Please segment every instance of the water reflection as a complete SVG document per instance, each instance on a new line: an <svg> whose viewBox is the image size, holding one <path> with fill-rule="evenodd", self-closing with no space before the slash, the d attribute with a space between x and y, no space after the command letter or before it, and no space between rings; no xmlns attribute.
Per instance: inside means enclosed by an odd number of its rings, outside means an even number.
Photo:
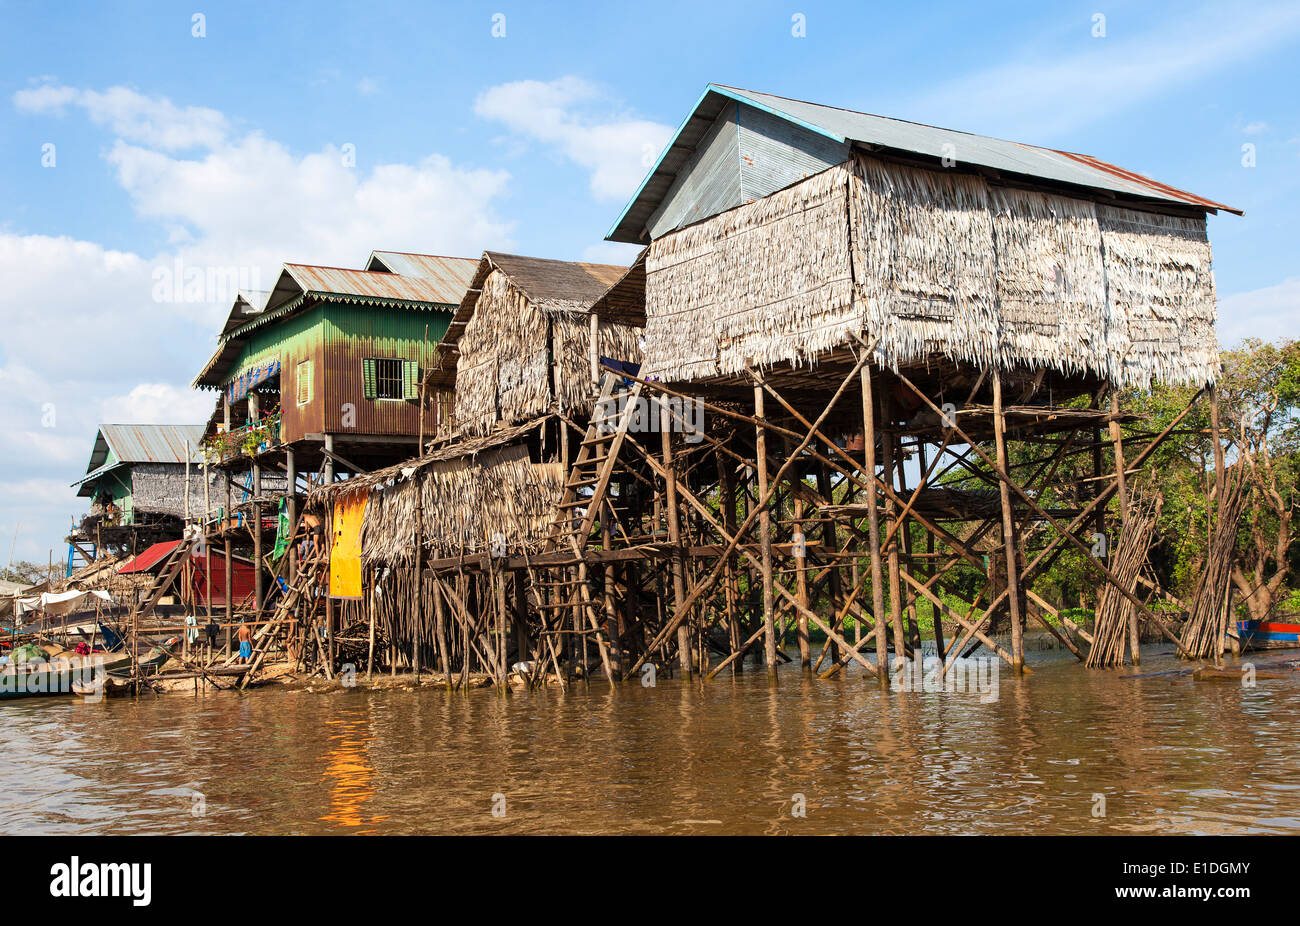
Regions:
<svg viewBox="0 0 1300 926"><path fill-rule="evenodd" d="M359 710L355 715L328 719L324 724L328 733L324 754L325 766L323 781L329 792L329 812L319 818L321 822L330 823L349 828L372 827L386 820L387 814L365 816L365 805L375 797L374 772L367 754L367 747L374 738L369 730L366 719Z"/></svg>
<svg viewBox="0 0 1300 926"><path fill-rule="evenodd" d="M367 691L225 693L88 704L70 698L6 703L0 728L0 832L451 833L1247 833L1300 832L1300 781L1294 757L1300 750L1300 727L1292 711L1300 678L1260 679L1255 689L1172 674L1137 679L1048 660L1026 679L1002 674L997 701L948 692L883 690L857 673L819 682L786 665L773 683L762 670L704 683L660 678L652 689L633 682L612 690L604 682L522 694ZM1143 672L1180 669L1179 663L1154 649L1144 656ZM504 801L505 816L492 815L497 795Z"/></svg>

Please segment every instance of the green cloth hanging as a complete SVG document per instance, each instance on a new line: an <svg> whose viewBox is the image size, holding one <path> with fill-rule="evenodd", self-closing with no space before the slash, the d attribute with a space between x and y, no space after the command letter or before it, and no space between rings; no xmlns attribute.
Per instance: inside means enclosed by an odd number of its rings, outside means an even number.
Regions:
<svg viewBox="0 0 1300 926"><path fill-rule="evenodd" d="M291 528L287 508L287 498L281 498L279 504L277 533L272 558L277 560L283 555L290 545L290 532Z"/></svg>

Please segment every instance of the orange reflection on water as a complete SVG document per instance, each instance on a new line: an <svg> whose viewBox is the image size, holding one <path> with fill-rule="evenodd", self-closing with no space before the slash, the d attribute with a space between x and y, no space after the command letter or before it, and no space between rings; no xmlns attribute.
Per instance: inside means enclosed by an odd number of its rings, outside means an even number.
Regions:
<svg viewBox="0 0 1300 926"><path fill-rule="evenodd" d="M325 822L351 828L373 826L387 819L388 815L367 815L363 812L365 803L375 797L374 778L375 774L368 757L367 746L374 738L362 719L343 720L330 718L326 722L326 726L336 728L329 736L329 746L324 755L326 762L324 778L330 789L330 811L318 819Z"/></svg>

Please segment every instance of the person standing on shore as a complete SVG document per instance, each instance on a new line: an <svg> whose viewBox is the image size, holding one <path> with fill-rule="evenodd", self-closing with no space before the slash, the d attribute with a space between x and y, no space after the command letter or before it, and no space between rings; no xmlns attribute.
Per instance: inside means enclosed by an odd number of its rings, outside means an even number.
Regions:
<svg viewBox="0 0 1300 926"><path fill-rule="evenodd" d="M237 633L237 637L239 645L239 661L246 662L250 660L252 655L251 646L252 634L245 620L241 618L240 624Z"/></svg>

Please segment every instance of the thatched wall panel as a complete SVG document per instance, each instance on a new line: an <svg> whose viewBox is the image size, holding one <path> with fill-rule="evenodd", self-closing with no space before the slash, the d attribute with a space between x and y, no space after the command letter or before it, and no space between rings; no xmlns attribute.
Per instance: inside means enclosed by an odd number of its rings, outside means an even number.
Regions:
<svg viewBox="0 0 1300 926"><path fill-rule="evenodd" d="M588 415L592 411L596 390L592 382L590 348L590 315L586 313L561 312L551 314L553 348L559 371L558 394L559 410L567 414ZM598 356L641 363L642 353L640 346L642 329L601 320L598 324L597 339Z"/></svg>
<svg viewBox="0 0 1300 926"><path fill-rule="evenodd" d="M847 331L860 329L860 316L853 305L847 237L844 233L848 174L838 166L740 209L729 211L652 243L647 259L647 306L673 306L671 313L648 312L646 330L646 374L671 379L740 372L750 363L765 365L784 360L799 362L846 339Z"/></svg>
<svg viewBox="0 0 1300 926"><path fill-rule="evenodd" d="M1216 380L1219 363L1216 330L1215 289L1204 219L1168 216L1111 206L1099 206L1098 211L1105 260L1107 297L1113 314L1126 320L1123 330L1114 332L1109 345L1109 376L1124 385L1148 388L1153 381L1198 386Z"/></svg>
<svg viewBox="0 0 1300 926"><path fill-rule="evenodd" d="M483 433L500 420L513 421L537 416L545 411L549 401L546 317L499 271L494 271L485 278L474 312L457 344L460 352L455 387L455 404L457 424L468 433Z"/></svg>
<svg viewBox="0 0 1300 926"><path fill-rule="evenodd" d="M986 185L981 178L887 164L867 156L854 156L853 165L851 228L855 292L862 305L867 340L877 339L876 354L889 367L938 352L984 366L998 358L998 342L992 222Z"/></svg>
<svg viewBox="0 0 1300 926"><path fill-rule="evenodd" d="M1037 362L1068 373L1101 372L1107 368L1107 331L1111 327L1106 300L1100 233L1094 205L1088 201L1035 192L996 187L989 189L996 258L997 310L999 326L999 356L1004 367Z"/></svg>
<svg viewBox="0 0 1300 926"><path fill-rule="evenodd" d="M489 449L473 456L429 462L399 470L394 479L372 485L362 531L362 559L365 566L396 566L413 561L417 492L422 492L423 528L426 556L445 557L489 551L495 534L502 534L509 552L540 549L563 489L564 475L558 464L532 464L526 443Z"/></svg>

